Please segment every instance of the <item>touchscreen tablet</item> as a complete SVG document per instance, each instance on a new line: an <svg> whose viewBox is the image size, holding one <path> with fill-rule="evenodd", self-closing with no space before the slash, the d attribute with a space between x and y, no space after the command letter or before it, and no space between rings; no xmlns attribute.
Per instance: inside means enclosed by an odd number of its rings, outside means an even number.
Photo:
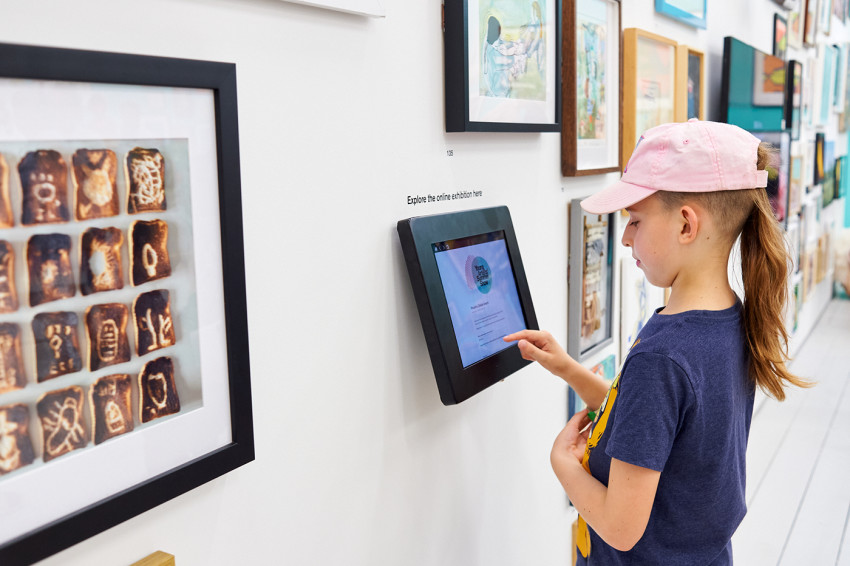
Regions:
<svg viewBox="0 0 850 566"><path fill-rule="evenodd" d="M447 405L462 401L506 377L530 362L522 359L515 344L502 341L504 336L525 328L537 328L537 323L509 211L506 206L406 219L398 222L398 230L441 399Z"/></svg>

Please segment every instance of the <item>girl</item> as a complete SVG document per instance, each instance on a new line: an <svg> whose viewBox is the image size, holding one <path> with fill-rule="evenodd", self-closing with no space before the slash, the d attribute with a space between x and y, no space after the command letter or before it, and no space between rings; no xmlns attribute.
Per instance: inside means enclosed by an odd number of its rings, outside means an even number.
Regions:
<svg viewBox="0 0 850 566"><path fill-rule="evenodd" d="M587 409L575 415L557 437L550 456L553 470L579 513L578 564L731 565L731 537L745 514L745 456L756 385L781 401L785 384L809 385L786 370L788 336L783 325L789 259L766 193L769 151L756 137L733 125L693 120L649 129L641 138L620 181L581 203L587 212L602 214L625 208L630 216L622 240L652 285L671 288L668 304L657 311L638 336L610 390L606 383L569 357L547 332L526 330L506 337L506 341L518 340L522 355L564 379L596 414L591 428ZM740 235L744 300L740 301L727 280L730 251Z"/></svg>

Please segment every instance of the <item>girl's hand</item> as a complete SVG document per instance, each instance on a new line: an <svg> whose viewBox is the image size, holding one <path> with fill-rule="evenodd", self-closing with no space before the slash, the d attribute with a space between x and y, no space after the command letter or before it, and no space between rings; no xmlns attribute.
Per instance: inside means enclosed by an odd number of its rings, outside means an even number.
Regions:
<svg viewBox="0 0 850 566"><path fill-rule="evenodd" d="M589 425L591 421L587 414L589 409L585 409L574 415L557 437L554 443L550 457L554 468L558 459L570 454L581 463L583 459L589 435L590 429Z"/></svg>
<svg viewBox="0 0 850 566"><path fill-rule="evenodd" d="M518 341L518 346L523 358L530 361L535 361L552 373L565 378L569 364L572 360L549 332L536 330L523 330L504 337L505 342Z"/></svg>

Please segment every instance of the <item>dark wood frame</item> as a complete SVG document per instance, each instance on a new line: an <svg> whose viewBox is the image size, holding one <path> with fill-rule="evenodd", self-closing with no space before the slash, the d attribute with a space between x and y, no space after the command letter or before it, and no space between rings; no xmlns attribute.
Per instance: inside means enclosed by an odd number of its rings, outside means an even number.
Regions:
<svg viewBox="0 0 850 566"><path fill-rule="evenodd" d="M555 56L556 60L552 66L556 74L554 94L554 123L527 123L489 122L470 121L469 83L470 73L467 48L469 27L468 0L445 0L443 7L444 61L445 75L445 132L559 132L561 127L561 106L559 85L561 80L561 63L560 58L561 28L558 16L561 12L561 0L552 0L555 4L554 26Z"/></svg>
<svg viewBox="0 0 850 566"><path fill-rule="evenodd" d="M237 108L236 69L235 64L136 55L5 44L0 44L0 77L55 81L66 81L145 86L161 86L212 90L214 98L222 255L222 275L226 337L227 368L229 379L231 442L204 455L46 524L0 546L0 563L6 566L33 563L67 548L178 496L253 460L254 446L248 343Z"/></svg>
<svg viewBox="0 0 850 566"><path fill-rule="evenodd" d="M620 171L622 167L620 146L622 142L623 116L623 52L622 29L622 0L606 0L617 4L618 24L618 45L619 49L618 62L618 117L616 153L617 165L603 168L581 169L578 163L578 151L577 86L576 81L577 77L576 12L578 0L566 0L563 9L562 28L562 50L561 55L562 65L561 98L562 104L561 119L562 123L561 134L561 171L563 176L585 176Z"/></svg>

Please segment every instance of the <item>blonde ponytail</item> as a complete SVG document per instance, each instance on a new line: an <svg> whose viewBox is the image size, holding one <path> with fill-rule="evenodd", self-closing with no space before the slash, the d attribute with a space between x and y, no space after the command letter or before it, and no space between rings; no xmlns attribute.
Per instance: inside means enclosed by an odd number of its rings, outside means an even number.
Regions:
<svg viewBox="0 0 850 566"><path fill-rule="evenodd" d="M782 235L773 214L766 191L757 188L753 193L753 207L744 224L740 240L744 292L743 311L743 322L750 353L749 369L750 377L764 392L780 401L785 399L785 384L807 387L813 384L790 373L787 368L788 355L787 344L789 336L784 323L784 308L788 298L789 258Z"/></svg>
<svg viewBox="0 0 850 566"><path fill-rule="evenodd" d="M712 215L720 232L726 236L726 244L730 248L740 234L740 244L744 293L742 319L749 352L749 376L765 393L780 401L785 399L784 386L811 387L813 383L788 372L788 334L784 322L784 311L788 296L788 282L790 259L781 231L776 221L765 188L694 193L660 191L656 193L668 207L678 206L689 201L696 201ZM779 153L769 144L763 143L759 146L757 168L761 170L775 165Z"/></svg>

